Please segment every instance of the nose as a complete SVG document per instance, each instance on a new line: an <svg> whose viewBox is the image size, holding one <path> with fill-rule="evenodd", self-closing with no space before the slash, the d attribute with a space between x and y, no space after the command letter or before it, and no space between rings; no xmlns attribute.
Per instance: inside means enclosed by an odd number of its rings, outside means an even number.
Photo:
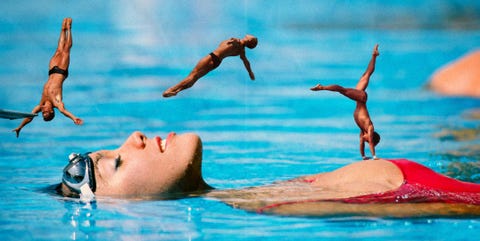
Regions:
<svg viewBox="0 0 480 241"><path fill-rule="evenodd" d="M138 131L134 131L129 138L128 143L136 148L144 149L146 141L147 137L142 133Z"/></svg>

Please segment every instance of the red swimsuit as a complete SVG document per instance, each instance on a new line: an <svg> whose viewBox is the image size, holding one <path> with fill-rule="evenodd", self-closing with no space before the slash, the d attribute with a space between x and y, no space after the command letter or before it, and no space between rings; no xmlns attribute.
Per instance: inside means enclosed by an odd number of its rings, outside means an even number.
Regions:
<svg viewBox="0 0 480 241"><path fill-rule="evenodd" d="M439 174L428 168L420 164L405 159L389 160L400 168L404 177L404 183L398 189L378 194L372 194L342 199L337 200L346 203L407 203L430 202L459 203L480 205L480 184L464 182Z"/></svg>
<svg viewBox="0 0 480 241"><path fill-rule="evenodd" d="M278 207L283 205L308 202L320 202L331 201L354 204L379 203L430 203L434 202L449 203L456 203L480 205L480 184L464 182L439 174L428 168L420 164L404 159L388 160L395 164L402 172L404 179L403 184L398 188L394 190L377 194L371 194L347 198L322 200L309 200L278 203L273 204L257 209L257 212L262 212L268 209Z"/></svg>

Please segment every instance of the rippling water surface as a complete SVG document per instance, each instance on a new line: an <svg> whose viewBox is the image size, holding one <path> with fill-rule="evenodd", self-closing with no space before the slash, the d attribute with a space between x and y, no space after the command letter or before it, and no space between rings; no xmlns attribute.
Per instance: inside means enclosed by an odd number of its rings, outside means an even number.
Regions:
<svg viewBox="0 0 480 241"><path fill-rule="evenodd" d="M68 16L73 18L73 46L71 56L70 76L64 85L64 102L71 112L84 119L84 126L76 126L59 113L53 122L34 121L24 129L18 139L11 132L21 121L0 120L0 235L2 240L32 239L55 240L77 239L210 240L251 240L320 239L433 240L454 239L463 240L478 236L480 225L477 219L306 218L266 216L234 209L218 201L202 198L167 201L143 201L109 200L90 205L60 199L40 190L59 181L68 153L118 147L132 131L140 130L149 135L166 136L170 131L199 133L204 143L204 176L208 183L218 188L241 188L331 170L359 159L358 148L358 130L352 118L355 103L335 93L308 91L318 83L354 86L367 66L373 46L380 43L380 57L368 88L370 113L382 140L377 149L378 156L388 158L409 158L444 173L478 182L478 173L460 172L457 167L478 167L478 138L457 139L455 130L475 131L479 125L478 119L468 117L480 104L479 99L439 96L424 88L430 75L440 66L478 47L480 40L480 4L474 1L425 1L421 3L398 1L331 1L324 3L313 1L110 1L6 1L0 2L0 82L0 108L28 112L38 103L43 85L47 78L48 62L55 49L62 19ZM212 51L222 39L242 36L247 33L257 36L260 41L256 49L246 51L257 79L251 82L239 58L229 58L223 61L222 66L197 82L195 86L170 99L160 97L163 90L185 77L200 58Z"/></svg>

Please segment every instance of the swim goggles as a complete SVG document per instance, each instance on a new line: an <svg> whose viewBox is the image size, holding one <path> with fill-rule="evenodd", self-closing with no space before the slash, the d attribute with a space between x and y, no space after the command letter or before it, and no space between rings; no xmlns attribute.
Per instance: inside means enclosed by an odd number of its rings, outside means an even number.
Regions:
<svg viewBox="0 0 480 241"><path fill-rule="evenodd" d="M84 154L75 153L69 154L69 163L63 170L63 175L62 182L72 190L80 194L80 199L88 199L90 200L94 198L94 193L96 189L96 185L93 166L93 160L89 157L88 152Z"/></svg>

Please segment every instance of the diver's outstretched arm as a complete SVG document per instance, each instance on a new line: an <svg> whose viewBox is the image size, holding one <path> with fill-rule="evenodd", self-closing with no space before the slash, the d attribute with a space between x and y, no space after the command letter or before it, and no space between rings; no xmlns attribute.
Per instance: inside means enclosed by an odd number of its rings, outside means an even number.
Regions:
<svg viewBox="0 0 480 241"><path fill-rule="evenodd" d="M246 53L244 53L240 55L240 57L242 60L246 69L248 72L251 80L255 80L255 77L250 65L250 63L245 54Z"/></svg>
<svg viewBox="0 0 480 241"><path fill-rule="evenodd" d="M59 111L67 117L68 117L73 120L73 121L76 125L80 125L83 124L83 120L75 116L71 113L65 108L63 103L60 103L57 107Z"/></svg>

